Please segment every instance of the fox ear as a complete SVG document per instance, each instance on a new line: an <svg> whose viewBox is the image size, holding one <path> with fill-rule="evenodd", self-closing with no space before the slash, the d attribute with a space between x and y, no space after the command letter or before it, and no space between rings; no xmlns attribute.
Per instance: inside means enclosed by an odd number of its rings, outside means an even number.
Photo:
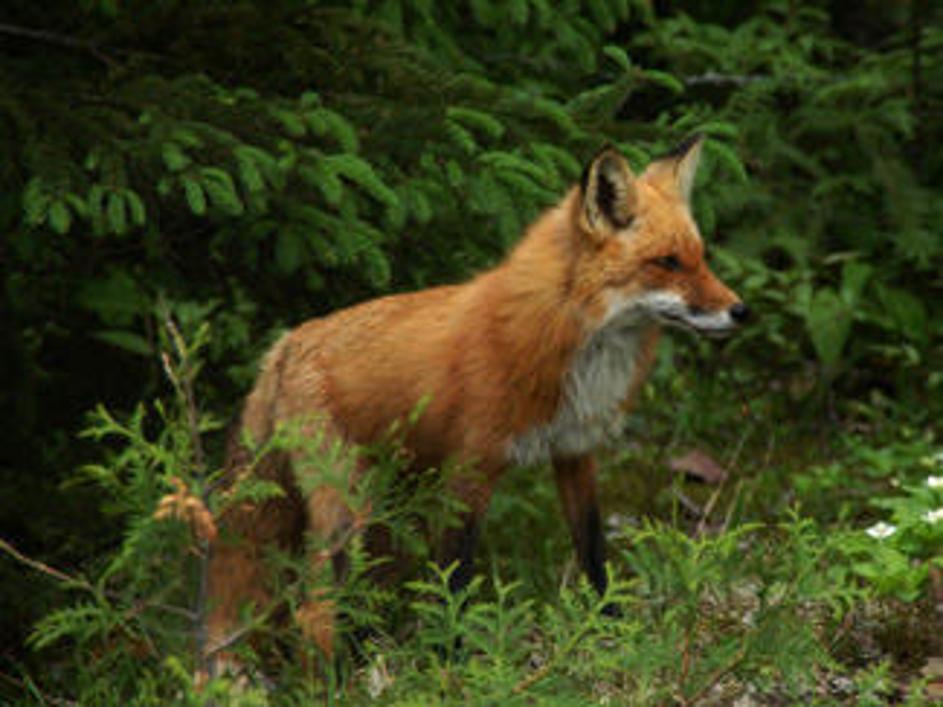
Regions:
<svg viewBox="0 0 943 707"><path fill-rule="evenodd" d="M649 170L655 173L656 178L669 181L686 202L689 202L699 162L704 139L704 134L696 133L686 139L675 148L652 164Z"/></svg>
<svg viewBox="0 0 943 707"><path fill-rule="evenodd" d="M632 220L636 205L636 194L635 177L622 155L614 148L606 147L585 168L581 181L581 207L580 222L583 230L590 234L604 236L614 231L628 227Z"/></svg>

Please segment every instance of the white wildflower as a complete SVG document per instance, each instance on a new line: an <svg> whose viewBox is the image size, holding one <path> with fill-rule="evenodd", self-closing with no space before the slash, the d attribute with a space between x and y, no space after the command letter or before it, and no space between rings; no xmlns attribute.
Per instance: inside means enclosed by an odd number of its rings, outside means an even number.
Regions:
<svg viewBox="0 0 943 707"><path fill-rule="evenodd" d="M943 489L943 476L929 476L926 480L926 485L933 489Z"/></svg>
<svg viewBox="0 0 943 707"><path fill-rule="evenodd" d="M378 654L367 672L367 691L374 700L381 696L383 692L393 685L394 680L390 675L387 668L383 654Z"/></svg>
<svg viewBox="0 0 943 707"><path fill-rule="evenodd" d="M923 515L923 518L927 523L934 524L942 520L943 520L943 507L942 507L935 510L929 511Z"/></svg>
<svg viewBox="0 0 943 707"><path fill-rule="evenodd" d="M881 540L889 537L895 533L897 529L896 527L885 522L881 521L866 529L865 532L873 538Z"/></svg>

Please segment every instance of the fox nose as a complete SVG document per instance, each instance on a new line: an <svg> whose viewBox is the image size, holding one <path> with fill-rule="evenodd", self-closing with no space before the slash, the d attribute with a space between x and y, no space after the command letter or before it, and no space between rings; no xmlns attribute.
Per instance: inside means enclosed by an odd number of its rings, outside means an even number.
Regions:
<svg viewBox="0 0 943 707"><path fill-rule="evenodd" d="M742 302L738 302L730 307L729 312L730 316L736 323L741 324L747 320L750 316L750 309Z"/></svg>

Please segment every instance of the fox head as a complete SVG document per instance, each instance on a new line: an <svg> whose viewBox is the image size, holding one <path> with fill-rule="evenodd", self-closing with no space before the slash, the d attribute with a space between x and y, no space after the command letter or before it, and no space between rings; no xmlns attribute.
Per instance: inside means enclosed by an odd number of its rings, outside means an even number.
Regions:
<svg viewBox="0 0 943 707"><path fill-rule="evenodd" d="M578 207L574 215L582 247L576 281L586 283L585 298L599 326L616 321L629 323L655 321L711 336L726 336L747 318L748 310L739 297L714 275L706 263L704 244L691 212L690 196L704 139L699 135L689 139L665 157L652 162L640 176L635 176L623 156L613 148L605 148L586 166L579 190Z"/></svg>

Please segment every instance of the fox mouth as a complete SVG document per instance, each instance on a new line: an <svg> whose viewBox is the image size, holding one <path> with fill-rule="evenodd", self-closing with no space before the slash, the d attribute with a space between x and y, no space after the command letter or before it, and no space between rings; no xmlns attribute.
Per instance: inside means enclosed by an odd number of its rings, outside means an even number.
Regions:
<svg viewBox="0 0 943 707"><path fill-rule="evenodd" d="M659 313L659 318L667 324L693 333L698 335L713 339L721 339L729 337L736 330L737 326L732 323L728 325L702 325L695 322L688 318L664 312Z"/></svg>
<svg viewBox="0 0 943 707"><path fill-rule="evenodd" d="M708 309L692 305L676 293L669 291L654 291L619 303L619 311L633 314L633 322L639 318L686 330L700 336L717 339L724 338L734 333L747 315L746 307L742 303L728 308Z"/></svg>

